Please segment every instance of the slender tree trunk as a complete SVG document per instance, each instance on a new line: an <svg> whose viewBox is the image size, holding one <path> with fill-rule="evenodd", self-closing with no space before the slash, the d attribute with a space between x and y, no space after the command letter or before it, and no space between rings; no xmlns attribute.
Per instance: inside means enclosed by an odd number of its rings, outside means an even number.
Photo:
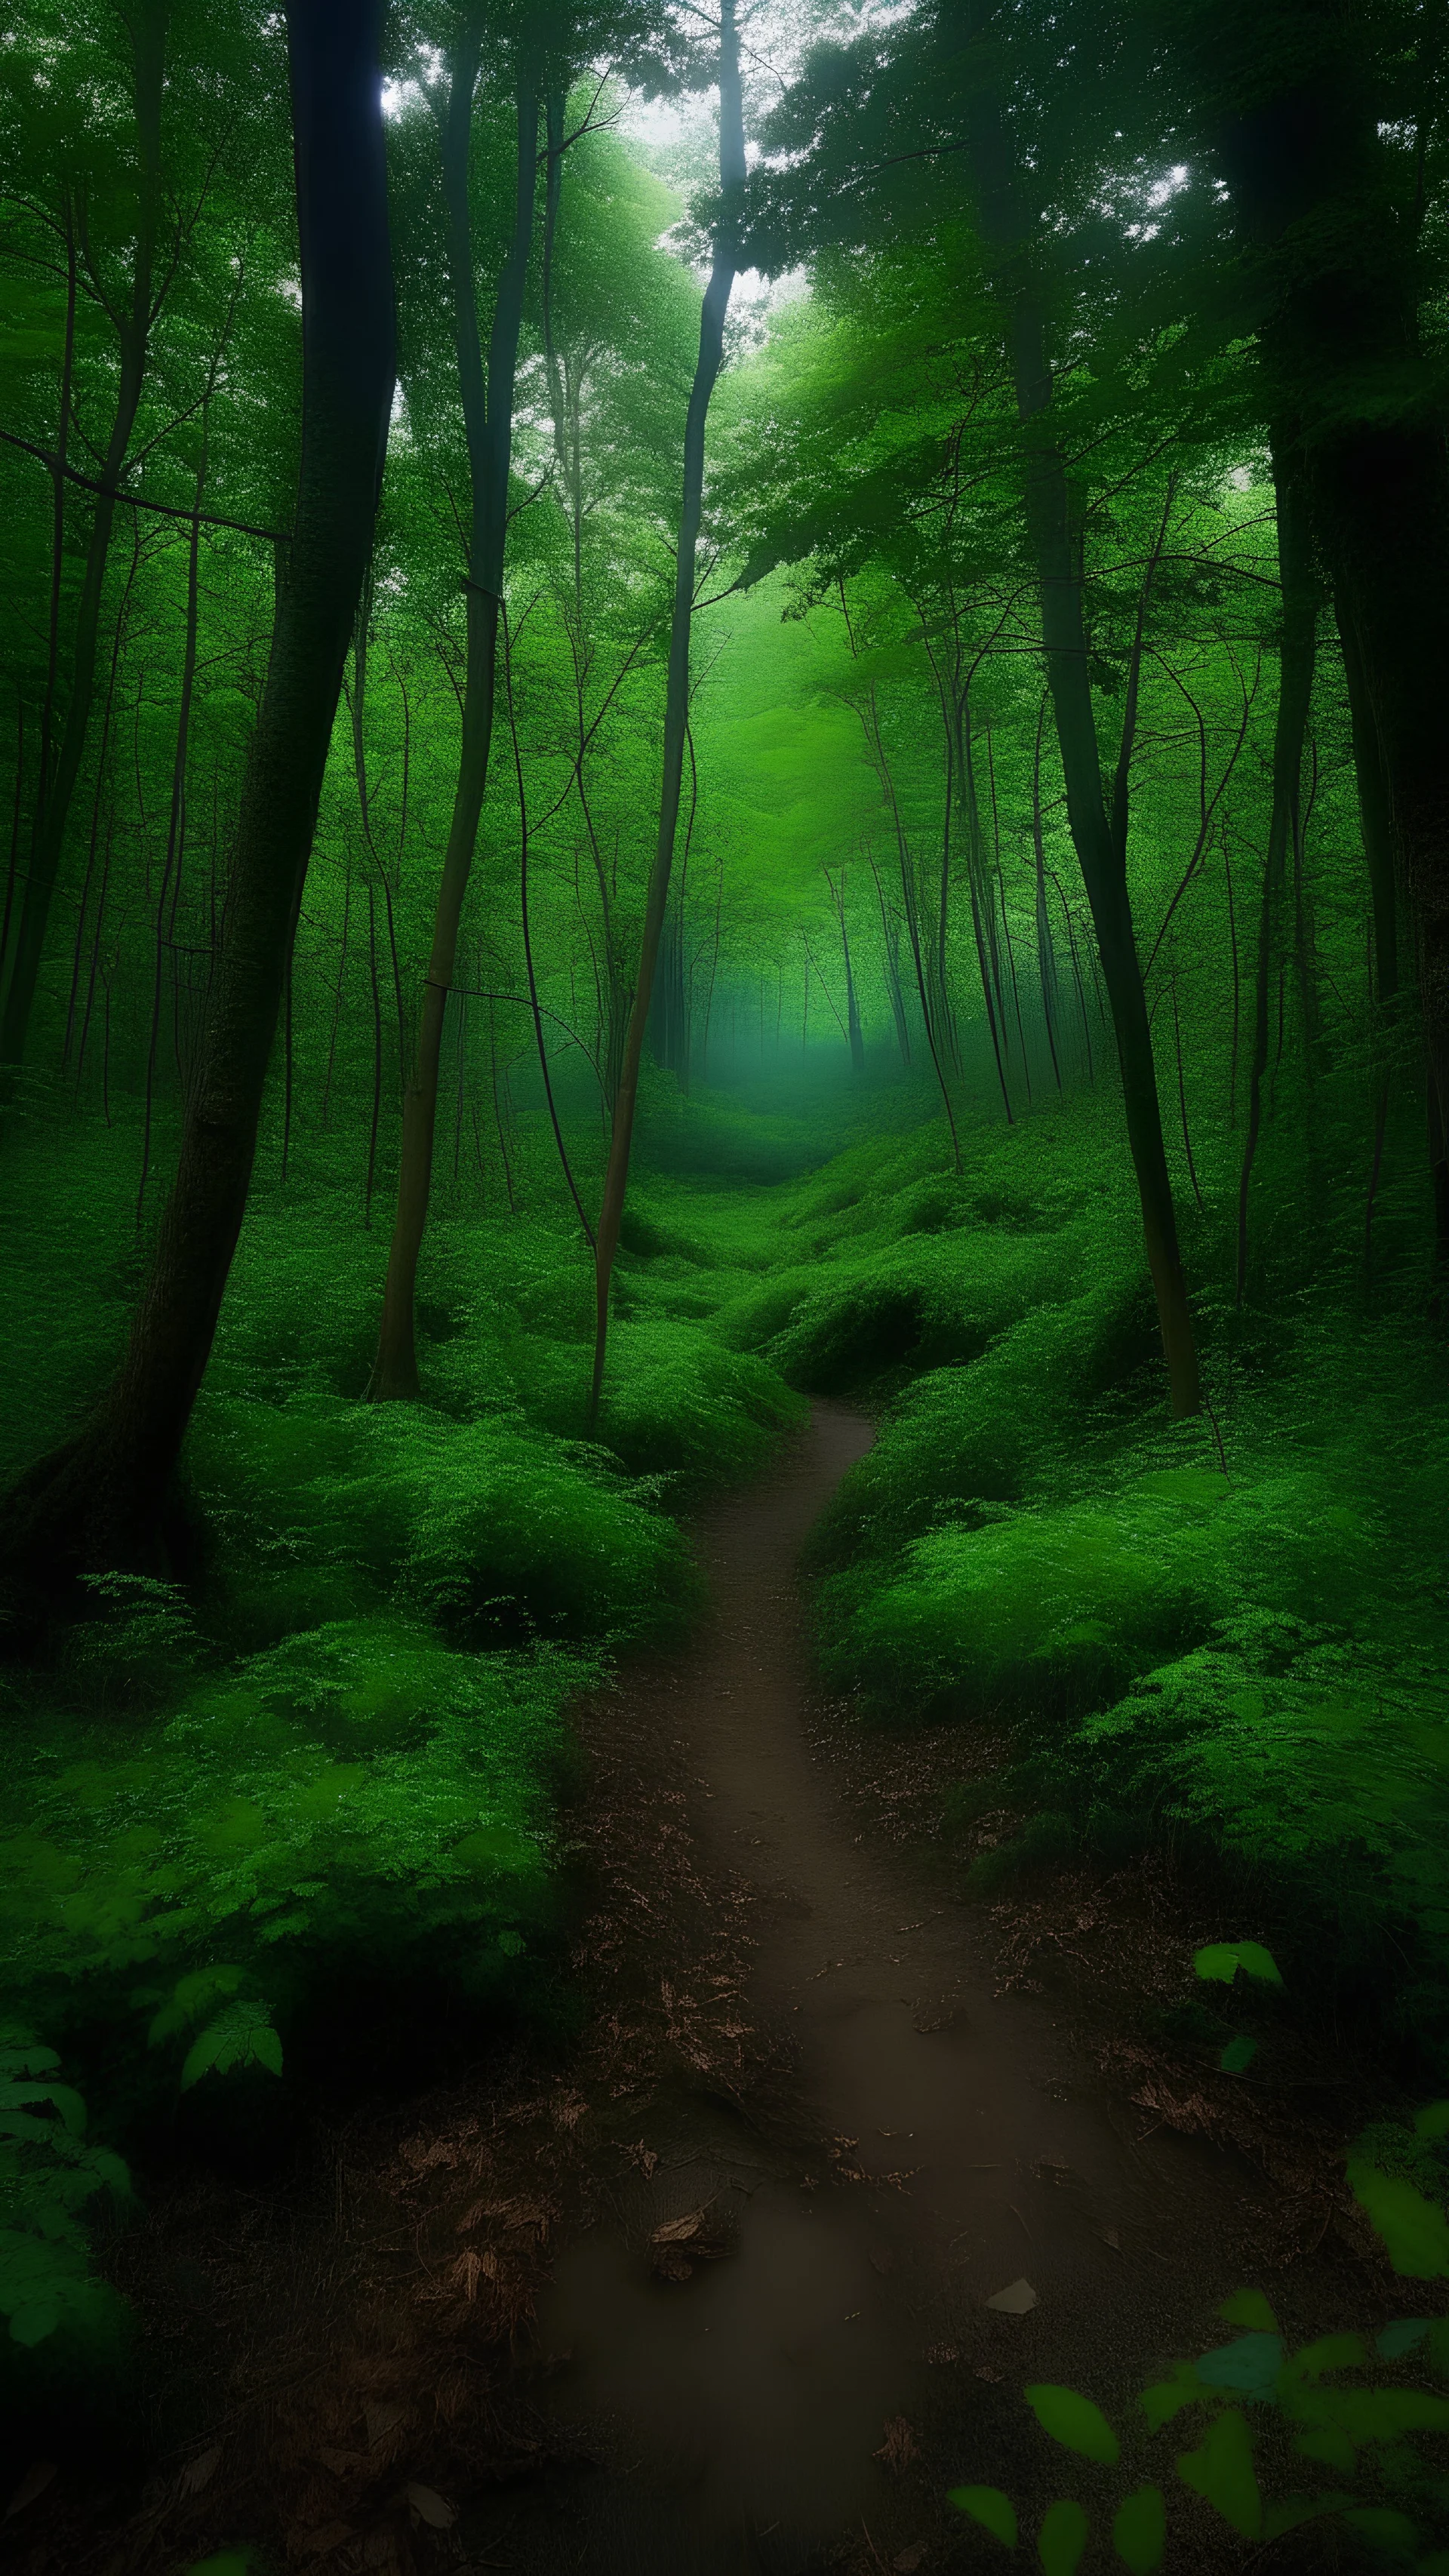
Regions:
<svg viewBox="0 0 1449 2576"><path fill-rule="evenodd" d="M152 1271L121 1367L79 1441L26 1477L6 1506L3 1540L12 1568L51 1582L73 1571L156 1561L167 1490L207 1362L246 1203L287 957L307 867L353 618L368 558L390 418L395 358L380 55L382 0L290 0L287 12L302 294L303 448L289 573L276 620L263 699L244 771L224 940L185 1120L175 1184L162 1219Z"/></svg>
<svg viewBox="0 0 1449 2576"><path fill-rule="evenodd" d="M130 308L120 324L119 379L111 427L101 462L72 645L69 693L53 773L41 769L30 868L16 932L10 978L0 1022L0 1064L13 1068L23 1061L70 808L79 777L92 710L103 592L119 484L146 378L155 296L154 275L161 187L160 138L170 0L141 0L126 16L133 52L133 96L139 168L138 210Z"/></svg>
<svg viewBox="0 0 1449 2576"><path fill-rule="evenodd" d="M1126 780L1121 761L1111 814L1106 803L1092 691L1085 617L1065 457L1051 430L1052 380L1042 316L1030 270L1029 230L1017 205L1009 135L999 101L984 84L978 95L973 146L980 209L1001 309L1023 440L1026 526L1040 591L1046 669L1066 787L1069 823L1091 909L1116 1039L1128 1140L1139 1194L1145 1250L1156 1299L1173 1415L1193 1415L1201 1401L1194 1335L1182 1269L1149 1019L1127 885Z"/></svg>
<svg viewBox="0 0 1449 2576"><path fill-rule="evenodd" d="M1375 998L1386 1011L1397 997L1399 981L1398 942L1398 891L1390 794L1361 648L1352 614L1340 594L1334 603L1346 678L1355 769L1374 932Z"/></svg>
<svg viewBox="0 0 1449 2576"><path fill-rule="evenodd" d="M206 434L203 414L203 446L196 479L195 502L188 547L187 600L181 684L174 753L165 860L156 910L155 966L144 1103L142 1159L137 1195L136 1228L142 1229L151 1155L155 1086L159 1048L167 905L181 868L186 808L186 778L198 638L200 514L206 476ZM174 944L175 900L171 905L171 932Z"/></svg>
<svg viewBox="0 0 1449 2576"><path fill-rule="evenodd" d="M380 1331L369 1392L373 1400L416 1399L420 1393L414 1323L416 1277L429 1203L444 1020L487 781L495 711L515 381L536 192L539 100L530 78L521 78L516 95L516 184L512 234L497 294L485 372L478 322L469 187L474 93L481 61L484 19L475 13L467 18L451 59L442 141L442 170L458 376L471 485L462 740L451 822L440 881L428 969L423 987L413 1068L404 1093L397 1213L389 1258Z"/></svg>
<svg viewBox="0 0 1449 2576"><path fill-rule="evenodd" d="M1035 921L1039 979L1043 1017L1054 1076L1059 1093L1063 1088L1056 1033L1060 1001L1059 983L1047 902L1044 836L1041 803L1041 746L1046 707L1045 697L1039 710L1034 756L1032 792L1032 829L1035 866Z"/></svg>
<svg viewBox="0 0 1449 2576"><path fill-rule="evenodd" d="M1283 627L1273 761L1272 799L1259 922L1252 1046L1248 1075L1248 1118L1238 1198L1236 1296L1240 1305L1246 1292L1251 1179L1262 1126L1263 1080L1268 1064L1271 992L1281 953L1287 855L1298 833L1302 760L1314 675L1317 598L1304 493L1280 445L1275 452L1275 484Z"/></svg>
<svg viewBox="0 0 1449 2576"><path fill-rule="evenodd" d="M1127 886L1125 818L1109 818L1104 799L1081 592L1074 556L1065 460L1046 427L1051 381L1040 318L1024 296L1011 313L1011 341L1018 407L1027 438L1027 516L1040 584L1047 670L1067 791L1068 817L1091 908L1118 1052L1129 1145L1137 1181L1146 1253L1157 1306L1174 1416L1198 1411L1200 1394L1194 1337L1178 1245L1175 1209L1166 1158L1152 1040Z"/></svg>
<svg viewBox="0 0 1449 2576"><path fill-rule="evenodd" d="M606 1357L610 1286L624 1208L643 1045L669 889L680 800L689 700L690 640L698 537L702 513L705 433L709 404L722 362L724 322L737 267L736 241L741 214L746 168L735 0L720 0L720 167L722 206L711 271L702 306L699 349L686 418L683 483L668 667L659 834L648 890L637 981L624 1045L596 1243L596 1336L589 1413L591 1427L597 1420Z"/></svg>

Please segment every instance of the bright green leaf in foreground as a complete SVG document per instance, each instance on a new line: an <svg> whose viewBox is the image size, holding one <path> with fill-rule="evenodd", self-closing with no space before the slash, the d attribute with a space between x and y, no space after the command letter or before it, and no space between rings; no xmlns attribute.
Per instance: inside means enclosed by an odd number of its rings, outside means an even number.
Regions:
<svg viewBox="0 0 1449 2576"><path fill-rule="evenodd" d="M1249 1977L1259 1982L1282 1985L1282 1976L1272 1955L1262 1944L1251 1941L1205 1945L1196 1952L1194 1958L1195 1973L1200 1980L1232 1984L1240 1968Z"/></svg>
<svg viewBox="0 0 1449 2576"><path fill-rule="evenodd" d="M999 2490L988 2486L968 2485L950 2490L947 2501L980 2524L1004 2545L1013 2548L1017 2545L1018 2529L1016 2511L1009 2497Z"/></svg>
<svg viewBox="0 0 1449 2576"><path fill-rule="evenodd" d="M1063 2499L1050 2507L1043 2520L1038 2539L1038 2555L1044 2576L1074 2576L1086 2548L1089 2532L1089 2518L1079 2503Z"/></svg>
<svg viewBox="0 0 1449 2576"><path fill-rule="evenodd" d="M1386 2175L1361 2156L1351 2155L1347 2162L1347 2177L1355 2197L1387 2250L1392 2267L1403 2277L1422 2279L1449 2278L1449 2226L1442 2211L1403 2177Z"/></svg>
<svg viewBox="0 0 1449 2576"><path fill-rule="evenodd" d="M1086 2457L1112 2466L1119 2458L1119 2440L1096 2403L1070 2389L1046 2383L1027 2387L1026 2398L1043 2430L1063 2446Z"/></svg>
<svg viewBox="0 0 1449 2576"><path fill-rule="evenodd" d="M1262 2503L1253 2461L1252 2439L1245 2419L1238 2409L1228 2409L1214 2422L1198 2450L1178 2456L1176 2466L1181 2480L1199 2494L1245 2539L1258 2539L1262 2525Z"/></svg>
<svg viewBox="0 0 1449 2576"><path fill-rule="evenodd" d="M1112 2539L1116 2554L1134 2576L1151 2576L1161 2566L1166 2546L1166 2509L1160 2488L1146 2484L1127 2498L1118 2510L1113 2523Z"/></svg>
<svg viewBox="0 0 1449 2576"><path fill-rule="evenodd" d="M1278 2329L1277 2319L1264 2294L1256 2289L1243 2289L1233 2294L1219 2306L1216 2313L1225 2322L1264 2333L1276 2333Z"/></svg>

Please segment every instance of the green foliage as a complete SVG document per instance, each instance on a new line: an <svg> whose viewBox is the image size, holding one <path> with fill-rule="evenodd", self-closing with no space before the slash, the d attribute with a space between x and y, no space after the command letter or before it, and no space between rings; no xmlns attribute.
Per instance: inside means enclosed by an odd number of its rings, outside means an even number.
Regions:
<svg viewBox="0 0 1449 2576"><path fill-rule="evenodd" d="M1367 2367L1367 2342L1353 2332L1326 2336L1290 2354L1262 2292L1244 2289L1225 2302L1218 2313L1247 2332L1195 2362L1180 2361L1139 2395L1138 2412L1152 2446L1191 2409L1197 2416L1197 2440L1174 2454L1176 2480L1244 2542L1264 2546L1311 2521L1332 2517L1339 2530L1421 2573L1437 2570L1437 2557L1423 2554L1442 2520L1447 2491L1431 2460L1422 2463L1412 2444L1449 2433L1449 2400L1412 2385L1330 2384ZM1135 2576L1150 2576L1169 2563L1169 2515L1162 2484L1141 2477L1111 2511L1114 2558ZM1024 2395L1044 2433L1109 2469L1122 2459L1123 2443L1095 2403L1071 2390L1034 2385ZM1048 2574L1077 2567L1091 2539L1092 2519L1079 2503L1062 2501L1048 2508L1038 2539L1038 2560ZM1284 2437L1295 2454L1356 2482L1315 2494L1264 2494L1265 2456L1281 2471ZM1449 2327L1426 2320L1386 2328L1376 2340L1380 2357L1396 2361L1428 2342L1441 2375L1449 2374ZM1011 2547L1017 2539L1017 2510L1008 2495L994 2488L962 2487L948 2499ZM1128 2460L1146 2466L1140 2429L1125 2436ZM1170 2563L1187 2567L1195 2558L1174 2555Z"/></svg>
<svg viewBox="0 0 1449 2576"><path fill-rule="evenodd" d="M1086 2549L1090 2527L1087 2514L1076 2501L1062 2500L1051 2505L1044 2517L1038 2536L1038 2557L1044 2576L1074 2576Z"/></svg>
<svg viewBox="0 0 1449 2576"><path fill-rule="evenodd" d="M563 1703L597 1668L554 1647L471 1656L447 1647L419 1621L380 1613L303 1632L196 1684L177 1708L132 1740L39 1710L31 1742L15 1747L16 1830L5 1843L3 1906L11 1992L53 2030L129 2014L173 2084L251 2061L278 2072L280 2044L265 2007L281 2022L322 2003L339 1978L426 1973L475 2001L526 1991L532 1952L551 1920L552 1787L564 1758Z"/></svg>
<svg viewBox="0 0 1449 2576"><path fill-rule="evenodd" d="M84 2212L103 2197L123 2202L130 2190L128 2171L117 2155L86 2140L86 2108L78 2092L56 2080L58 2057L12 2024L0 2031L0 2308L13 2343L28 2349L57 2336L96 2360L114 2349L124 2334L126 2311L114 2291L93 2276Z"/></svg>
<svg viewBox="0 0 1449 2576"><path fill-rule="evenodd" d="M1026 2389L1027 2400L1043 2430L1068 2449L1094 2460L1114 2465L1119 2457L1119 2440L1094 2402L1067 2388L1042 2384Z"/></svg>
<svg viewBox="0 0 1449 2576"><path fill-rule="evenodd" d="M1013 2548L1017 2545L1018 2529L1016 2511L1010 2499L1000 2490L982 2485L964 2485L950 2491L948 2501L1007 2547Z"/></svg>
<svg viewBox="0 0 1449 2576"><path fill-rule="evenodd" d="M1271 1953L1263 1945L1253 1941L1239 1941L1231 1944L1211 1944L1199 1949L1194 1955L1194 1972L1199 1979L1232 1985L1240 1969L1248 1978L1279 1987L1283 1980Z"/></svg>
<svg viewBox="0 0 1449 2576"><path fill-rule="evenodd" d="M1153 2576L1163 2563L1166 2545L1166 2508L1161 2488L1147 2483L1123 2500L1113 2519L1112 2540L1116 2555L1130 2571L1130 2576Z"/></svg>

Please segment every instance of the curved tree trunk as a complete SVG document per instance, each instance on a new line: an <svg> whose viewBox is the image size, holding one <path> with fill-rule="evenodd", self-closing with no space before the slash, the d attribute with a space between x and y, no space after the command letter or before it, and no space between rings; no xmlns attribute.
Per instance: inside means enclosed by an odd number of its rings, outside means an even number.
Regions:
<svg viewBox="0 0 1449 2576"><path fill-rule="evenodd" d="M422 997L413 1070L404 1093L397 1211L389 1258L378 1346L368 1393L373 1400L415 1399L419 1393L414 1316L416 1273L428 1215L444 1021L489 769L496 699L515 376L533 224L538 160L538 95L525 77L518 87L515 221L496 300L485 371L477 317L469 181L474 97L482 55L484 18L475 11L467 20L452 58L441 148L458 377L471 484L466 621L466 663L459 767Z"/></svg>
<svg viewBox="0 0 1449 2576"><path fill-rule="evenodd" d="M589 1414L591 1428L597 1419L606 1356L610 1285L624 1207L642 1054L668 897L681 793L689 698L690 632L693 609L697 543L702 513L705 430L709 404L722 362L724 322L737 268L736 238L746 170L735 0L721 0L720 103L720 167L723 207L701 317L699 350L686 418L682 507L678 539L667 686L659 832L647 895L638 976L623 1049L596 1243L596 1337Z"/></svg>
<svg viewBox="0 0 1449 2576"><path fill-rule="evenodd" d="M113 1565L156 1562L165 1496L208 1357L249 1190L266 1074L359 593L369 556L394 386L394 328L379 54L383 0L290 0L287 10L303 311L303 428L298 500L288 577L281 592L261 706L244 773L223 942L187 1108L175 1184L161 1224L152 1271L121 1367L88 1426L70 1449L33 1471L6 1504L0 1545L13 1568L46 1580Z"/></svg>

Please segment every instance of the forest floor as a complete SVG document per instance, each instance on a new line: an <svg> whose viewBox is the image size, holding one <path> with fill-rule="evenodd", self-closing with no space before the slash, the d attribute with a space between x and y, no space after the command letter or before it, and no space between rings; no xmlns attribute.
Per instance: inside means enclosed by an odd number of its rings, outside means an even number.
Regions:
<svg viewBox="0 0 1449 2576"><path fill-rule="evenodd" d="M192 2174L117 2242L117 2274L170 2374L193 2388L197 2436L154 2475L141 2506L123 2474L15 2514L4 2555L33 2576L159 2576L244 2538L292 2564L338 2571L497 2567L525 2576L792 2576L817 2567L913 2572L976 2563L981 2537L944 2503L954 2483L990 2479L1031 2510L1069 2486L1109 2510L1123 2476L1047 2453L1020 2394L1039 2377L1089 2390L1113 2418L1162 2366L1224 2340L1216 2308L1244 2286L1266 2290L1292 2341L1425 2305L1419 2284L1393 2285L1342 2183L1342 2148L1374 2104L1371 2085L1283 2044L1269 2084L1224 2076L1204 2051L1162 2039L1151 2007L1190 1988L1193 1946L1242 1931L1161 1866L1051 1868L990 1907L960 1898L960 1855L933 1841L943 1780L961 1777L960 1730L864 1734L811 1694L795 1560L832 1489L872 1436L861 1415L821 1402L773 1471L695 1522L712 1608L689 1648L634 1664L580 1714L588 1783L566 1822L582 1897L576 1956L586 2015L572 2042L525 2046L408 2105L374 2106L313 2129L295 2181L273 2190ZM1241 2566L1245 2552L1219 2518L1175 2491L1173 2571ZM1338 2564L1322 2524L1275 2547L1279 2567ZM1142 2434L1124 2437L1127 2470L1163 2472Z"/></svg>

